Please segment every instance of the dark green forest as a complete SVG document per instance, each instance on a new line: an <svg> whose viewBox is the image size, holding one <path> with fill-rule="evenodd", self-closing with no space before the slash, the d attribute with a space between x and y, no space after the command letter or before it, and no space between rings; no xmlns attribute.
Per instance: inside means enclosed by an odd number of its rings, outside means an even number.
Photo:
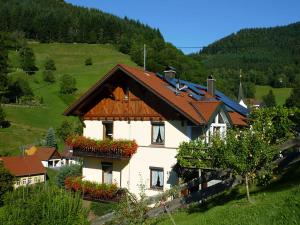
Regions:
<svg viewBox="0 0 300 225"><path fill-rule="evenodd" d="M159 29L152 28L137 21L126 18L121 18L103 12L99 10L75 6L66 3L62 0L0 0L0 30L3 32L17 33L18 36L25 36L25 38L35 40L46 43L50 42L79 43L97 43L102 44L109 43L115 45L118 50L130 56L140 67L143 63L143 47L145 43L147 47L147 69L153 71L162 71L168 65L172 65L176 67L182 78L198 81L205 79L206 74L204 69L200 62L184 55L181 51L176 48L171 44L164 41Z"/></svg>
<svg viewBox="0 0 300 225"><path fill-rule="evenodd" d="M273 87L294 87L300 79L300 22L288 25L269 28L263 28L243 29L238 32L219 40L204 48L197 54L192 54L191 57L202 62L207 69L213 73L218 75L223 79L229 79L233 76L238 79L240 69L242 69L243 81L259 85L270 85Z"/></svg>

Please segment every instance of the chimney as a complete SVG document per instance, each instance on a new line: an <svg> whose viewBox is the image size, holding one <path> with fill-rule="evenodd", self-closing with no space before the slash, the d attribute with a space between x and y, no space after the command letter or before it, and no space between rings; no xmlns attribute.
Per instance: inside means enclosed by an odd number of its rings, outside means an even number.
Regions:
<svg viewBox="0 0 300 225"><path fill-rule="evenodd" d="M175 68L171 66L167 66L165 70L164 71L164 78L167 79L171 79L176 77L176 68Z"/></svg>
<svg viewBox="0 0 300 225"><path fill-rule="evenodd" d="M207 90L208 94L209 94L214 97L215 97L215 80L211 74L207 79Z"/></svg>

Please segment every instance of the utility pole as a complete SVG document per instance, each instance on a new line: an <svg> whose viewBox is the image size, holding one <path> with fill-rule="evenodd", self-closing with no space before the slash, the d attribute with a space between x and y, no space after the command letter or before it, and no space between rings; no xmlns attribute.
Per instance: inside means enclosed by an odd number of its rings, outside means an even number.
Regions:
<svg viewBox="0 0 300 225"><path fill-rule="evenodd" d="M144 71L146 71L146 44L144 44Z"/></svg>

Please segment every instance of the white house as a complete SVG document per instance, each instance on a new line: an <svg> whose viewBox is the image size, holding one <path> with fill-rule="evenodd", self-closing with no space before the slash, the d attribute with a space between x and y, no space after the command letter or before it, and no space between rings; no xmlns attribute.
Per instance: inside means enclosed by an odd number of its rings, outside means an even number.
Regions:
<svg viewBox="0 0 300 225"><path fill-rule="evenodd" d="M60 154L62 159L61 160L61 164L64 165L76 165L74 164L80 165L81 163L81 162L80 158L73 155L73 150L71 149L67 146L66 146L64 151Z"/></svg>
<svg viewBox="0 0 300 225"><path fill-rule="evenodd" d="M68 116L78 116L84 124L83 136L96 140L111 139L120 139L135 140L138 145L137 152L130 157L123 157L117 154L109 156L98 152L90 152L88 148L79 150L74 149L73 155L83 157L83 172L84 179L101 183L115 183L119 186L127 188L134 193L139 193L139 188L142 183L146 189L146 194L150 196L168 189L173 185L177 184L178 179L173 167L177 163L176 156L178 147L182 141L189 141L205 134L207 143L212 134L218 132L225 136L226 129L231 126L246 126L247 110L221 93L215 90L215 81L211 76L207 81L209 86L205 87L175 78L175 72L172 68L168 68L163 75L153 73L124 65L117 65L63 113Z"/></svg>

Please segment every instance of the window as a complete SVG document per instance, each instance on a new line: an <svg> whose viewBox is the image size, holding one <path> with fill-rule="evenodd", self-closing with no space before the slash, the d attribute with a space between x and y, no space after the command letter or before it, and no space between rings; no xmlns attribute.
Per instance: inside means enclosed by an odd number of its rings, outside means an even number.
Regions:
<svg viewBox="0 0 300 225"><path fill-rule="evenodd" d="M163 168L150 167L150 188L157 189L163 189L164 181L164 175Z"/></svg>
<svg viewBox="0 0 300 225"><path fill-rule="evenodd" d="M103 162L102 165L102 183L111 184L112 184L112 176L113 164L108 162Z"/></svg>
<svg viewBox="0 0 300 225"><path fill-rule="evenodd" d="M32 182L32 178L30 176L28 179L28 184L31 184Z"/></svg>
<svg viewBox="0 0 300 225"><path fill-rule="evenodd" d="M25 178L22 179L22 184L25 185L26 185L27 179Z"/></svg>
<svg viewBox="0 0 300 225"><path fill-rule="evenodd" d="M191 140L195 140L199 138L203 133L203 127L197 126L192 126L191 129Z"/></svg>
<svg viewBox="0 0 300 225"><path fill-rule="evenodd" d="M103 138L104 140L109 139L111 139L109 140L113 139L113 122L111 121L107 121L103 122Z"/></svg>
<svg viewBox="0 0 300 225"><path fill-rule="evenodd" d="M34 183L37 183L38 182L38 178L36 177L34 177Z"/></svg>
<svg viewBox="0 0 300 225"><path fill-rule="evenodd" d="M163 145L165 140L165 128L164 123L152 123L152 144L159 144Z"/></svg>
<svg viewBox="0 0 300 225"><path fill-rule="evenodd" d="M127 87L129 86L125 87L124 94L124 100L128 100L129 98L129 87Z"/></svg>
<svg viewBox="0 0 300 225"><path fill-rule="evenodd" d="M17 180L16 183L17 186L21 185L20 184L20 180Z"/></svg>

